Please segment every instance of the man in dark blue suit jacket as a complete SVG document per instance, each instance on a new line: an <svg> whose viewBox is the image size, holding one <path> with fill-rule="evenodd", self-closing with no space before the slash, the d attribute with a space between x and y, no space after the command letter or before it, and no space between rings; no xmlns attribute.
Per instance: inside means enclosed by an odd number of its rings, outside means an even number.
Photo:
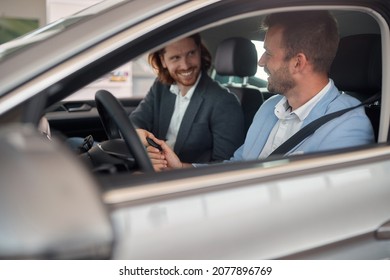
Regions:
<svg viewBox="0 0 390 280"><path fill-rule="evenodd" d="M149 55L149 62L155 70L158 76L145 98L130 116L131 120L138 129L139 136L146 136L149 132L159 139L165 139L181 160L185 162L195 162L204 163L229 159L237 148L244 142L244 123L242 110L237 97L214 81L208 76L207 71L211 65L211 55L202 43L199 34L195 34L170 44L163 48Z"/></svg>

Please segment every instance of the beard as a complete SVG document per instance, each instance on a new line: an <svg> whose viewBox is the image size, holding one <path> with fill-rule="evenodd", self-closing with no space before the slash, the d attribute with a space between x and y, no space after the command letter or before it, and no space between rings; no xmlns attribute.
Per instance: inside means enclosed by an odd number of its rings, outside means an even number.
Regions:
<svg viewBox="0 0 390 280"><path fill-rule="evenodd" d="M187 87L190 86L194 85L197 80L198 77L200 72L200 67L191 67L191 68L185 71L179 71L175 73L174 73L173 77L176 82L177 83ZM185 75L185 73L190 73L187 75Z"/></svg>
<svg viewBox="0 0 390 280"><path fill-rule="evenodd" d="M292 78L291 75L288 70L288 66L287 65L283 65L272 74L271 74L269 70L265 68L265 72L269 75L267 88L269 92L281 94L283 95L291 89L295 87L296 83Z"/></svg>

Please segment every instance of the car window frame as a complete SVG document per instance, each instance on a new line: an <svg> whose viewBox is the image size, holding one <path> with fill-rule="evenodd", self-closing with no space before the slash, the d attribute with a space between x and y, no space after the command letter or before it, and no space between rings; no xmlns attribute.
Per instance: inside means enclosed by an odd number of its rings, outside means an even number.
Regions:
<svg viewBox="0 0 390 280"><path fill-rule="evenodd" d="M167 14L162 14L150 22L147 20L140 26L134 28L130 28L114 36L102 43L98 44L81 55L73 57L68 63L72 63L86 65L79 68L83 71L88 71L89 66L94 66L102 59L96 59L102 52L106 52L111 49L115 48L114 43L119 44L127 44L126 48L133 48L131 52L126 53L129 59L134 58L145 52L145 49L141 50L137 46L142 45L144 48L152 50L157 48L163 44L175 39L178 34L183 37L195 30L202 30L207 28L216 24L213 20L208 20L208 24L202 21L192 25L192 30L187 27L182 29L170 30L168 26L161 25L161 22L165 22ZM343 10L343 9L360 11L374 15L381 28L383 41L382 46L383 51L388 51L385 47L390 45L389 32L384 28L388 25L379 13L369 8L365 8L353 6L346 6L338 7L337 5L321 6L310 5L301 9L326 9ZM386 142L388 129L388 121L384 123L383 119L389 119L390 111L390 97L385 96L382 100L385 109L381 113L381 125L380 129L379 142ZM176 9L173 9L166 12L177 21L191 21L196 15L181 14L183 18L178 17ZM158 26L155 30L151 37L143 37L141 29L146 30ZM387 88L390 88L390 84L384 78L382 89L385 93ZM383 63L383 73L389 73L389 68L390 63ZM54 84L50 87L44 90L50 94L50 91L57 92L55 87L59 84ZM252 16L255 12L251 11L240 13L240 16ZM43 79L53 76L50 70L40 78ZM255 13L260 15L268 13L271 11L266 9ZM390 55L384 54L385 59L390 60ZM272 9L272 11L281 11L285 8ZM66 76L69 72L64 71L61 75ZM227 16L220 16L227 22ZM72 75L68 75L67 79L72 79ZM234 16L230 15L229 18L234 19ZM54 70L63 70L61 66L60 69L52 69ZM79 74L77 70L73 75ZM150 41L156 40L157 44ZM49 104L55 100L50 102L50 95L49 97ZM108 58L103 56L104 60ZM203 10L200 8L199 13ZM124 39L127 43L123 43ZM68 67L67 71L71 70Z"/></svg>

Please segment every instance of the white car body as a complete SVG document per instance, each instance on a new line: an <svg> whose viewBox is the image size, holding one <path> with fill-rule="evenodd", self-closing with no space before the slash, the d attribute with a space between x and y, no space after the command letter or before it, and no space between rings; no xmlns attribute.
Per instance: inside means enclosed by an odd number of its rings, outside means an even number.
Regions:
<svg viewBox="0 0 390 280"><path fill-rule="evenodd" d="M173 259L388 259L390 255L390 148L387 144L390 118L390 22L390 4L385 1L323 1L221 1L201 0L195 1L139 0L135 1L120 1L106 11L93 15L97 8L79 22L61 31L51 31L46 39L8 54L7 46L0 46L0 75L2 82L0 93L0 137L2 162L0 168L0 258L50 258ZM382 40L382 99L378 143L369 147L268 161L258 161L215 165L203 168L176 170L155 174L124 174L94 177L60 141L56 140L48 145L31 125L46 108L95 79L119 66L119 55L127 54L123 61L133 59L145 52L156 49L166 43L195 31L204 32L235 20L258 16L277 11L291 11L300 9L327 9L341 12L350 10L371 16L378 24ZM76 78L90 70L97 73L89 80ZM47 115L53 121L60 113L52 112ZM97 65L110 65L105 70Z"/></svg>

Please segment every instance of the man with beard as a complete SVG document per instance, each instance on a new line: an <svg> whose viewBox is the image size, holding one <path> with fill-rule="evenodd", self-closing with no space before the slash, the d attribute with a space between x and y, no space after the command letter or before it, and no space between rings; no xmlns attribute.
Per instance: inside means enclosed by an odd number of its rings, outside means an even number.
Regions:
<svg viewBox="0 0 390 280"><path fill-rule="evenodd" d="M266 101L259 109L255 116L244 143L234 154L230 161L250 160L267 157L279 146L306 125L324 115L357 105L360 101L348 95L340 93L328 75L331 64L336 54L339 40L337 22L329 12L323 11L306 11L298 12L272 14L266 17L263 24L266 34L264 44L265 52L261 57L258 64L263 67L268 75L268 86L269 92L279 93ZM292 148L286 155L298 154L329 150L367 144L374 142L374 135L372 126L362 107L358 107L324 124L311 135ZM156 170L161 170L167 168L179 168L193 165L181 162L163 141L156 140L162 147L162 152L148 146L148 152Z"/></svg>
<svg viewBox="0 0 390 280"><path fill-rule="evenodd" d="M165 139L168 146L175 151L181 160L187 162L198 162L202 163L229 159L237 148L244 142L244 123L242 110L237 97L214 81L208 76L207 71L211 65L211 56L207 48L203 45L199 34L195 34L188 37L172 43L149 55L149 62L157 74L157 78L144 99L130 116L143 143L147 145L146 137L156 137L160 139Z"/></svg>

